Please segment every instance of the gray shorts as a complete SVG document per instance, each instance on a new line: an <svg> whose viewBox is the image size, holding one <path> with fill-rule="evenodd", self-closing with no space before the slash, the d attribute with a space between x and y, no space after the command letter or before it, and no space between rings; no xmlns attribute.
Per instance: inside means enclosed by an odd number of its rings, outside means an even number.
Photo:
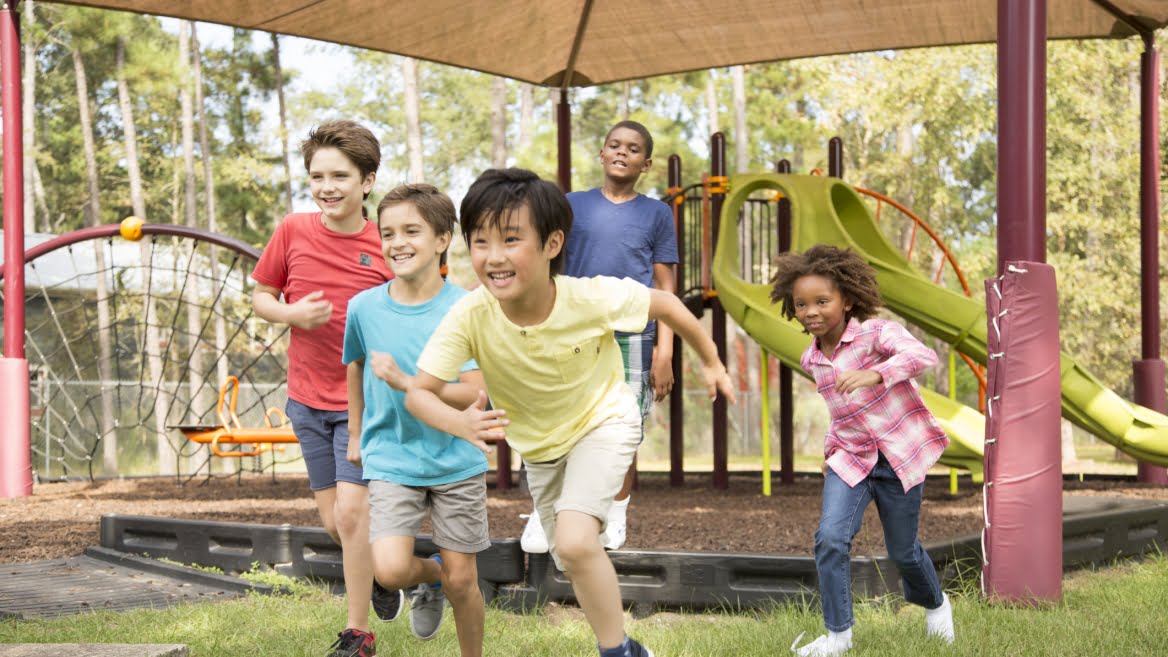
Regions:
<svg viewBox="0 0 1168 657"><path fill-rule="evenodd" d="M289 398L286 405L286 415L291 422L307 467L311 491L317 491L335 487L338 481L367 485L360 468L346 459L349 439L347 411L333 411L316 409Z"/></svg>
<svg viewBox="0 0 1168 657"><path fill-rule="evenodd" d="M370 543L386 537L405 536L415 537L420 529L426 510L430 510L434 544L442 548L468 554L480 552L490 546L486 505L486 479L484 473L456 482L433 486L407 486L380 480L369 481L370 523Z"/></svg>

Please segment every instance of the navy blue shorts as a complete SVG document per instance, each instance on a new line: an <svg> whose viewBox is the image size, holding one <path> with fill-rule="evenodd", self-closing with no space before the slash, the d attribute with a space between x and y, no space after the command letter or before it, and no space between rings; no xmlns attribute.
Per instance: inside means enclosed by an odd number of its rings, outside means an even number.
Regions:
<svg viewBox="0 0 1168 657"><path fill-rule="evenodd" d="M289 398L286 405L286 414L291 422L307 467L311 490L317 491L335 487L338 481L367 485L360 467L351 463L346 459L349 437L347 411L332 411L316 409Z"/></svg>

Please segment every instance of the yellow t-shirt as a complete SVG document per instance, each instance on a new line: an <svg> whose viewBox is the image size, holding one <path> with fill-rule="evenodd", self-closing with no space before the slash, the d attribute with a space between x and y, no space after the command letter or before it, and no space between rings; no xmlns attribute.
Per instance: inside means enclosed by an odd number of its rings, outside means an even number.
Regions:
<svg viewBox="0 0 1168 657"><path fill-rule="evenodd" d="M549 317L540 325L521 327L508 320L494 296L480 286L452 307L426 345L418 361L417 368L448 382L457 378L462 364L473 358L480 366L493 407L505 410L511 424L506 429L508 443L530 462L552 461L566 454L578 440L606 421L636 409L636 399L625 378L623 362L613 332L640 332L648 324L649 289L633 280L608 277L578 278L555 276L556 299Z"/></svg>

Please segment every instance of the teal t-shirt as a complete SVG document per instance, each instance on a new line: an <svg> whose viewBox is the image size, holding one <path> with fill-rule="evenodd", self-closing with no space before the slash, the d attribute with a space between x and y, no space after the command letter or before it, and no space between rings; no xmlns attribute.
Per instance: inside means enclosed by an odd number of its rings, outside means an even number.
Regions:
<svg viewBox="0 0 1168 657"><path fill-rule="evenodd" d="M344 336L342 360L345 364L364 358L363 386L365 405L362 421L361 451L363 475L366 479L381 480L409 486L433 486L460 481L484 472L489 468L484 453L468 442L432 428L416 419L405 408L405 394L372 375L369 355L374 352L390 353L404 374L416 375L416 363L424 346L451 306L466 294L465 290L447 282L435 297L419 305L402 305L393 300L389 293L391 281L357 294L349 301ZM478 369L473 360L463 366L462 371Z"/></svg>

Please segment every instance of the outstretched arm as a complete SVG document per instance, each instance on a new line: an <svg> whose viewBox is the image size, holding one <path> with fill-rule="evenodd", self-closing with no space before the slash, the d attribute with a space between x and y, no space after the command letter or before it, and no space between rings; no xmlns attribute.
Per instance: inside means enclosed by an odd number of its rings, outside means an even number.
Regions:
<svg viewBox="0 0 1168 657"><path fill-rule="evenodd" d="M453 385L422 370L413 377L406 398L406 409L418 419L436 429L466 440L488 454L492 451L486 440L500 440L506 438L504 429L509 423L503 410L486 410L487 398L485 391L479 388L473 402L461 408L450 406L441 399L440 392L447 386Z"/></svg>
<svg viewBox="0 0 1168 657"><path fill-rule="evenodd" d="M649 318L665 323L699 354L703 364L701 373L712 401L719 391L733 404L735 397L733 387L725 367L719 359L715 345L696 319L675 295L652 288L650 296Z"/></svg>
<svg viewBox="0 0 1168 657"><path fill-rule="evenodd" d="M662 323L658 325L657 338L657 344L652 351L651 382L655 401L661 401L668 396L674 384L672 365L673 347L673 330L666 324ZM674 265L663 263L653 263L654 288L670 294L675 294L675 286Z"/></svg>

